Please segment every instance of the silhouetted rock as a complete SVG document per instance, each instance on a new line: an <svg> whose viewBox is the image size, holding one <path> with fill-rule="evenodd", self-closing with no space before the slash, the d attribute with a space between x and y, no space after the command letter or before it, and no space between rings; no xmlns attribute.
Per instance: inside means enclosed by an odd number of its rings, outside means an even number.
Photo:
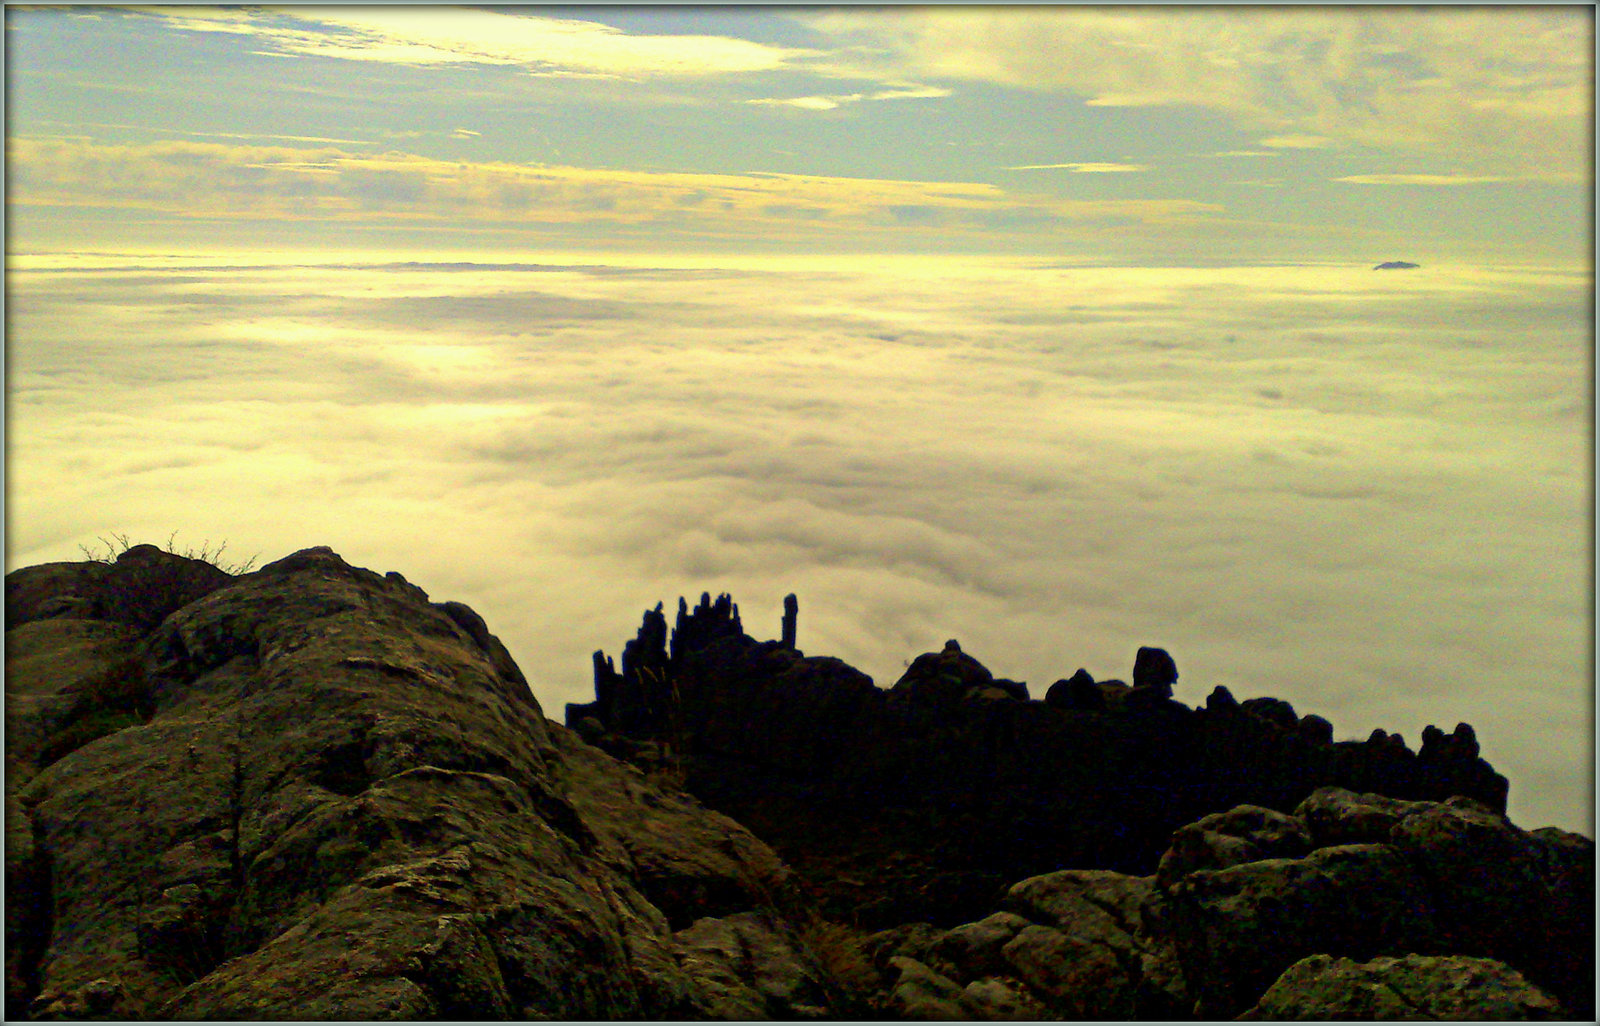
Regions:
<svg viewBox="0 0 1600 1026"><path fill-rule="evenodd" d="M1105 710L1105 698L1096 685L1092 677L1086 670L1079 668L1071 678L1056 681L1047 691L1044 700L1050 706L1064 710L1101 711Z"/></svg>
<svg viewBox="0 0 1600 1026"><path fill-rule="evenodd" d="M1258 697L1245 700L1239 705L1242 710L1276 725L1287 731L1297 731L1299 726L1299 718L1291 704L1285 700L1268 697Z"/></svg>
<svg viewBox="0 0 1600 1026"><path fill-rule="evenodd" d="M1503 809L1506 784L1481 758L1423 761L1387 740L1379 746L1333 741L1331 724L1319 717L1301 718L1286 701L1259 697L1239 706L1219 687L1199 712L1166 696L1177 669L1171 657L1149 647L1135 660L1141 685L1095 681L1085 670L1052 685L1043 702L1028 701L1025 685L996 677L955 641L913 660L893 688L881 689L839 661L803 657L778 641L755 641L735 629L734 607L726 596L688 616L680 601L680 631L671 639L671 715L630 727L608 717L601 748L650 768L660 749L632 746L668 737L691 792L772 842L819 892L830 914L878 928L917 918L949 926L974 916L1005 882L1067 865L1153 874L1177 827L1245 803L1287 814L1322 785L1435 801L1462 792ZM853 850L913 853L909 862L892 868L862 857L841 874L839 835L851 835ZM573 706L568 716L598 714L589 706ZM841 875L866 881L864 888L839 883Z"/></svg>
<svg viewBox="0 0 1600 1026"><path fill-rule="evenodd" d="M1332 723L1322 717L1314 714L1309 714L1301 718L1297 726L1300 734L1308 740L1314 743L1326 745L1332 745L1334 738Z"/></svg>
<svg viewBox="0 0 1600 1026"><path fill-rule="evenodd" d="M1174 660L1163 648L1142 647L1138 650L1132 674L1134 687L1149 687L1163 693L1162 697L1171 697L1173 684L1177 681L1179 675Z"/></svg>
<svg viewBox="0 0 1600 1026"><path fill-rule="evenodd" d="M1394 270L1417 269L1421 265L1406 261L1387 261L1375 266L1373 270Z"/></svg>
<svg viewBox="0 0 1600 1026"><path fill-rule="evenodd" d="M784 598L784 612L781 624L781 642L786 648L797 649L797 632L798 602L796 595L790 594Z"/></svg>
<svg viewBox="0 0 1600 1026"><path fill-rule="evenodd" d="M1221 713L1239 709L1239 704L1227 687L1218 684L1207 698L1205 707L1208 712Z"/></svg>

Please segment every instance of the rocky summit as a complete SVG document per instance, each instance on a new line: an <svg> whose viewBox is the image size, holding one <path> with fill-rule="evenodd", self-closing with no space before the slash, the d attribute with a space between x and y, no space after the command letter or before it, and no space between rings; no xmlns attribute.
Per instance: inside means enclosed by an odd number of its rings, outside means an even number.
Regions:
<svg viewBox="0 0 1600 1026"><path fill-rule="evenodd" d="M996 677L955 641L922 656L887 690L839 660L800 653L797 598L786 599L778 641L751 639L730 596L650 610L619 660L595 654L595 701L566 710L571 729L546 719L521 671L476 611L313 547L241 576L146 545L113 560L25 567L6 576L6 1011L9 1019L1484 1018L1593 1018L1593 841L1568 832L1519 829L1504 817L1507 783L1480 756L1472 728L1428 729L1415 752L1394 734L1335 742L1332 724L1275 699L1234 700L1222 687L1191 708L1172 654L1139 648L1126 684L1073 673L1033 697L1027 684Z"/></svg>

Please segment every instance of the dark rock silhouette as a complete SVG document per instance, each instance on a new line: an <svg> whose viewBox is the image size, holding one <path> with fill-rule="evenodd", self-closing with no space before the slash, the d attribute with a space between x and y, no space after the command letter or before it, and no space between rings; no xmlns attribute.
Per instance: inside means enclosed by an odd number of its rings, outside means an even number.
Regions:
<svg viewBox="0 0 1600 1026"><path fill-rule="evenodd" d="M1163 648L1141 647L1137 652L1132 674L1134 687L1147 687L1155 689L1164 697L1171 697L1173 687L1179 676L1174 660Z"/></svg>
<svg viewBox="0 0 1600 1026"><path fill-rule="evenodd" d="M819 891L830 914L876 927L922 918L946 926L986 906L1006 881L1064 866L1152 874L1175 829L1211 813L1249 804L1286 813L1322 785L1431 801L1463 793L1503 811L1508 786L1466 741L1429 743L1425 757L1386 735L1382 743L1335 741L1328 720L1300 716L1282 699L1256 698L1237 703L1219 686L1199 711L1170 698L1178 670L1169 653L1146 646L1135 655L1132 688L1118 680L1096 683L1086 670L1051 686L1043 701L1029 701L1025 684L999 679L955 641L916 658L888 690L837 660L801 656L780 642L758 642L739 631L731 599L707 600L672 641L670 715L631 725L598 687L594 704L568 706L569 724L591 716L606 728L600 746L628 758L647 740L646 757L671 749L692 794L768 839ZM634 646L660 647L659 626L648 613ZM894 866L873 859L892 852L903 856ZM840 883L841 878L868 881L862 889ZM623 681L617 693L644 685Z"/></svg>
<svg viewBox="0 0 1600 1026"><path fill-rule="evenodd" d="M797 633L798 599L793 593L784 598L784 612L781 624L781 642L787 649L797 649Z"/></svg>
<svg viewBox="0 0 1600 1026"><path fill-rule="evenodd" d="M1089 673L1080 667L1071 678L1060 680L1051 685L1045 696L1046 703L1058 709L1085 711L1103 711L1106 707L1106 698Z"/></svg>
<svg viewBox="0 0 1600 1026"><path fill-rule="evenodd" d="M1395 270L1416 269L1421 266L1415 263L1404 261L1387 261L1380 264L1373 268L1375 270Z"/></svg>

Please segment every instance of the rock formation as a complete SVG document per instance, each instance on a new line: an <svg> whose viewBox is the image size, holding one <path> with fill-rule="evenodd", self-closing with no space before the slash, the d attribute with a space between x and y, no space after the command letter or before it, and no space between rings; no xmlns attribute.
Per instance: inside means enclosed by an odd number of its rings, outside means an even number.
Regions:
<svg viewBox="0 0 1600 1026"><path fill-rule="evenodd" d="M793 593L784 598L784 612L781 624L781 642L787 649L797 649L797 633L798 599Z"/></svg>
<svg viewBox="0 0 1600 1026"><path fill-rule="evenodd" d="M352 568L327 548L306 549L240 577L141 545L115 563L51 564L7 575L6 971L8 1019L189 1019L1117 1018L1415 1016L1593 1018L1593 841L1555 829L1520 831L1503 817L1506 783L1481 760L1471 727L1424 731L1419 753L1383 731L1362 742L1333 742L1331 724L1271 699L1237 702L1221 687L1196 711L1171 698L1176 662L1160 649L1140 649L1128 685L1079 672L1033 702L1025 684L996 677L955 641L916 659L887 691L837 659L803 656L792 644L797 602L787 601L780 642L749 639L729 595L680 603L672 630L658 605L614 661L594 654L595 701L566 710L576 732L547 721L513 659L472 608L430 598L401 576Z"/></svg>
<svg viewBox="0 0 1600 1026"><path fill-rule="evenodd" d="M8 575L7 776L7 1018L673 1018L746 1011L785 1018L821 1014L837 997L795 938L793 873L739 825L654 782L546 721L515 664L470 608L433 602L402 578L352 568L327 549L308 549L205 591L141 631L168 602L149 589L114 595L121 566L35 567ZM648 637L625 656L625 683L666 661ZM194 570L174 557L142 552L156 578L187 582Z"/></svg>
<svg viewBox="0 0 1600 1026"><path fill-rule="evenodd" d="M1023 1008L1029 1018L1114 1019L1253 1018L1410 1018L1593 1019L1593 842L1561 831L1526 833L1475 801L1407 802L1329 787L1315 792L1291 814L1241 806L1180 829L1154 877L1073 868L1023 880L1008 888L992 915L947 930L898 928L871 938L889 1015L1004 1018ZM1589 903L1571 901L1587 885Z"/></svg>
<svg viewBox="0 0 1600 1026"><path fill-rule="evenodd" d="M1119 681L1095 682L1085 669L1051 686L1042 701L1030 701L1027 684L997 678L955 640L915 659L887 691L838 660L803 656L781 642L759 642L742 633L731 598L703 596L693 615L681 611L662 679L628 680L628 652L663 646L653 613L625 648L623 681L596 687L596 702L567 707L568 724L588 718L594 742L624 758L657 757L670 748L692 794L755 830L823 894L828 913L872 927L925 918L947 927L990 903L1007 882L1063 865L1152 874L1175 829L1205 815L1246 804L1287 812L1322 785L1430 801L1466 794L1499 811L1505 808L1507 782L1480 758L1469 727L1426 734L1422 753L1390 740L1336 742L1327 719L1301 715L1279 698L1253 698L1239 704L1220 686L1198 711L1171 698L1179 670L1170 653L1150 646L1136 650L1130 687ZM642 724L614 697L653 687L669 710ZM827 839L845 831L857 839L852 850ZM906 855L894 865L873 858L868 851Z"/></svg>

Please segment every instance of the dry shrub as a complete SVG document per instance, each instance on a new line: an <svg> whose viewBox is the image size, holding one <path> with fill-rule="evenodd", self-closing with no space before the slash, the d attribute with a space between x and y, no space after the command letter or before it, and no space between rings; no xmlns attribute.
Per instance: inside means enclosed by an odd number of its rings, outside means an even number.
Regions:
<svg viewBox="0 0 1600 1026"><path fill-rule="evenodd" d="M850 1004L859 1008L869 1006L875 993L880 987L880 979L865 944L867 932L814 915L799 928L799 937L816 957L827 975L844 994Z"/></svg>

